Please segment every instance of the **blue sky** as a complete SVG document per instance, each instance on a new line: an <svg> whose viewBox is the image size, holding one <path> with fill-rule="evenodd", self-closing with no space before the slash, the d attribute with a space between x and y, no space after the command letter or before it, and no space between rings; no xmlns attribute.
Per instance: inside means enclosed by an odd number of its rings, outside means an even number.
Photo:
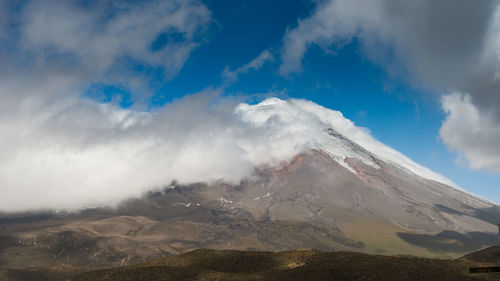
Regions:
<svg viewBox="0 0 500 281"><path fill-rule="evenodd" d="M70 150L88 160L78 153L84 150L91 154L109 142L127 143L125 132L130 124L145 122L144 112L157 112L176 120L182 118L166 111L177 112L188 121L200 108L183 100L198 100L197 93L210 91L237 101L256 103L270 97L306 99L328 108L340 111L357 125L369 129L375 138L403 153L418 163L451 179L463 188L492 201L500 203L500 87L500 8L499 0L486 0L476 4L469 1L440 1L338 0L296 0L292 1L262 0L77 1L70 2L28 0L24 1L3 1L0 5L0 84L0 122L12 125L13 130L5 129L4 152L0 149L0 156L11 161L13 156L58 145L64 160ZM195 118L205 117L217 124L217 116L212 119L204 112ZM26 141L28 135L40 140L37 144ZM135 139L136 129L127 133L128 138ZM100 108L81 100L100 103ZM153 132L147 132L152 139L158 136ZM111 145L107 153L115 153ZM67 182L56 183L62 188ZM13 128L26 128L19 132Z"/></svg>

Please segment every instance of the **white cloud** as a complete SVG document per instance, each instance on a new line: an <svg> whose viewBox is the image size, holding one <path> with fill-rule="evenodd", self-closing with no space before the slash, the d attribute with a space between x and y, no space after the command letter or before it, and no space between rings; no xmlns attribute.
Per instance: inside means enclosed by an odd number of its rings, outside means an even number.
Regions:
<svg viewBox="0 0 500 281"><path fill-rule="evenodd" d="M257 70L261 68L267 61L274 61L274 58L271 53L267 50L266 50L261 53L258 56L248 63L240 67L233 71L231 71L227 66L224 70L221 76L225 80L226 84L228 81L229 83L237 81L240 74L245 74L249 72L251 70Z"/></svg>
<svg viewBox="0 0 500 281"><path fill-rule="evenodd" d="M5 39L0 47L0 61L2 65L0 72L0 80L14 83L39 85L49 80L51 84L57 80L69 88L57 86L65 95L72 91L80 94L93 83L101 83L115 85L126 88L137 96L132 98L141 99L140 94L145 94L149 91L150 79L147 72L133 69L160 69L167 79L174 77L180 70L191 53L203 40L202 35L211 21L211 13L205 5L197 0L179 0L132 2L110 1L85 1L85 3L72 1L50 1L31 0L16 3L9 1L0 10L11 16L0 21L0 37L3 30ZM55 91L48 91L53 95ZM44 94L41 90L38 94Z"/></svg>
<svg viewBox="0 0 500 281"><path fill-rule="evenodd" d="M469 95L456 93L442 97L442 105L447 114L447 116L440 130L440 136L444 143L451 149L463 154L472 169L477 169L483 168L494 172L500 173L500 127L495 118L493 112L482 112L472 103Z"/></svg>
<svg viewBox="0 0 500 281"><path fill-rule="evenodd" d="M62 56L67 56L68 64L76 63L94 72L101 74L116 66L118 59L135 59L142 63L164 67L168 73L173 74L177 73L184 63L189 54L197 44L194 40L195 32L210 20L210 11L198 1L184 0L156 1L134 4L130 3L122 4L114 2L90 4L86 7L82 7L73 2L62 1L39 1L33 0L24 7L22 15L24 20L20 29L21 33L21 44L23 51L37 54L41 56L45 63L53 63L53 55ZM166 41L161 47L153 48L154 43L163 33ZM169 32L179 37L174 40L168 37Z"/></svg>
<svg viewBox="0 0 500 281"><path fill-rule="evenodd" d="M239 127L226 121L227 113L224 108L207 104L208 98L204 96L191 96L158 111L149 113L129 111L106 105L75 99L58 101L51 107L32 108L27 112L14 116L1 116L0 165L0 205L2 210L22 210L35 208L77 208L91 204L111 204L132 196L138 196L147 190L160 187L175 179L184 182L217 180L223 178L231 182L249 174L252 168L233 139L241 133Z"/></svg>
<svg viewBox="0 0 500 281"><path fill-rule="evenodd" d="M357 38L366 55L375 61L391 69L406 70L412 76L408 78L427 85L447 88L475 72L469 66L477 66L485 49L485 43L488 39L495 10L499 2L495 0L478 2L445 0L440 1L382 0L367 1L363 0L329 0L319 2L315 11L310 17L300 20L297 27L288 31L285 36L282 57L281 73L285 75L301 70L303 57L310 46L315 44L325 48L340 46L353 38Z"/></svg>

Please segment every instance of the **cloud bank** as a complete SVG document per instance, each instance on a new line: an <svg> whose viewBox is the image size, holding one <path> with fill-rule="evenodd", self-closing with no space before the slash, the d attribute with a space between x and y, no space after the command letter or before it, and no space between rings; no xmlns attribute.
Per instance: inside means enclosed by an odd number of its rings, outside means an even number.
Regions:
<svg viewBox="0 0 500 281"><path fill-rule="evenodd" d="M492 172L500 173L500 129L494 112L490 112L480 111L475 105L471 103L471 96L455 93L443 97L442 101L442 105L447 114L447 117L440 130L440 136L444 143L450 148L461 153L468 161L471 168L476 169L486 169Z"/></svg>
<svg viewBox="0 0 500 281"><path fill-rule="evenodd" d="M140 1L46 1L35 0L23 1L13 1L5 0L0 6L0 37L2 41L0 48L0 77L4 95L8 94L12 96L26 95L56 98L61 95L80 95L93 84L118 85L134 94L137 99L144 98L150 89L151 76L158 72L167 79L175 76L182 67L193 50L204 41L203 35L212 20L211 13L205 5L196 0Z"/></svg>
<svg viewBox="0 0 500 281"><path fill-rule="evenodd" d="M141 104L151 91L151 76L171 78L180 70L193 50L203 42L206 30L212 21L211 13L204 4L196 0L142 1L42 1L38 0L16 1L0 1L0 136L1 195L0 210L21 210L43 208L76 208L89 204L113 201L112 196L126 196L132 194L127 185L121 186L120 175L136 171L155 174L153 165L148 172L140 169L148 158L149 148L155 141L154 136L141 136L137 126L147 123L151 114L138 111L124 110L116 106L116 96L113 104L99 104L84 97L91 85L115 85L131 93L136 104ZM141 182L142 188L147 188L150 182L144 182L145 173L128 180ZM131 166L120 165L119 161L131 161Z"/></svg>
<svg viewBox="0 0 500 281"><path fill-rule="evenodd" d="M282 101L277 99L268 99L257 105L236 104L217 97L218 92L208 91L200 94L185 97L154 112L141 112L122 109L111 105L75 99L57 103L51 109L45 108L42 115L1 122L0 161L0 209L4 211L18 211L43 208L60 209L74 209L103 204L115 204L127 198L140 196L146 191L160 188L175 180L184 184L199 182L212 182L222 180L231 184L253 176L254 168L263 165L280 165L299 153L318 148L331 141L324 129L331 127L384 158L399 164L425 177L448 183L452 182L413 162L398 152L375 140L366 129L357 127L340 113L303 100Z"/></svg>
<svg viewBox="0 0 500 281"><path fill-rule="evenodd" d="M400 0L328 0L318 1L317 7L310 17L300 20L295 28L288 30L284 38L284 46L281 58L280 73L285 76L302 70L302 61L308 49L314 45L327 49L340 48L347 42L356 39L365 55L371 60L385 67L391 75L402 77L415 85L438 93L459 93L470 96L467 101L479 111L477 123L491 126L488 130L496 133L500 128L500 31L500 1L494 0L477 1L459 0L422 1ZM497 134L489 132L488 136L475 138L475 146L452 144L469 142L468 137L459 132L467 131L470 122L463 123L463 129L459 123L454 123L454 129L450 130L450 120L455 120L459 113L459 106L450 106L450 100L456 100L456 96L451 94L450 98L443 99L443 109L450 114L440 133L447 144L451 149L461 152L470 163L472 168L485 168L498 172L498 165L491 161L491 152L500 159L500 151L491 149L491 142ZM477 155L490 155L483 160ZM500 138L496 138L496 142L500 143Z"/></svg>

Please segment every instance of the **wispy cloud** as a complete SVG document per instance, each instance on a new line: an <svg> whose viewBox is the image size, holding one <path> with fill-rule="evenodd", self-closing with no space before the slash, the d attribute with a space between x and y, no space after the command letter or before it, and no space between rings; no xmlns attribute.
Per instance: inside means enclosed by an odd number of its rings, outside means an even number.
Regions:
<svg viewBox="0 0 500 281"><path fill-rule="evenodd" d="M5 35L0 48L0 59L2 66L0 77L5 85L10 83L25 84L53 84L53 89L46 91L55 94L57 88L66 95L77 88L81 91L93 83L120 85L136 93L147 93L150 80L149 74L157 70L161 71L167 79L176 75L192 52L203 40L203 34L211 19L211 12L198 0L181 0L134 2L106 1L88 1L84 3L73 1L47 1L31 0L29 1L3 1L3 13L10 16L2 19L0 31ZM37 91L35 86L30 91L38 92L37 95L43 95L45 91Z"/></svg>
<svg viewBox="0 0 500 281"><path fill-rule="evenodd" d="M237 81L240 74L245 74L252 70L257 70L261 68L266 62L271 61L275 61L273 56L267 49L258 56L248 63L232 71L227 66L221 75L225 83L233 83Z"/></svg>

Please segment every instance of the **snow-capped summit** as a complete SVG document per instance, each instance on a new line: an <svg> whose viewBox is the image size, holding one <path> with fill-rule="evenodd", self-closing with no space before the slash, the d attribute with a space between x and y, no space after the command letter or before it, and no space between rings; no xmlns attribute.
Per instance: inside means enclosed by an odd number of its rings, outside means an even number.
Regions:
<svg viewBox="0 0 500 281"><path fill-rule="evenodd" d="M312 148L322 149L343 166L350 169L345 163L345 158L358 158L368 165L377 167L370 156L374 155L388 162L396 164L420 176L452 186L458 187L453 181L416 163L401 153L377 140L371 136L368 129L357 126L340 112L323 107L310 101L294 99L285 101L277 98L269 98L255 105L241 104L236 108L235 112L243 121L248 122L257 127L271 127L277 131L276 135L283 136L293 139L295 148L305 150Z"/></svg>

